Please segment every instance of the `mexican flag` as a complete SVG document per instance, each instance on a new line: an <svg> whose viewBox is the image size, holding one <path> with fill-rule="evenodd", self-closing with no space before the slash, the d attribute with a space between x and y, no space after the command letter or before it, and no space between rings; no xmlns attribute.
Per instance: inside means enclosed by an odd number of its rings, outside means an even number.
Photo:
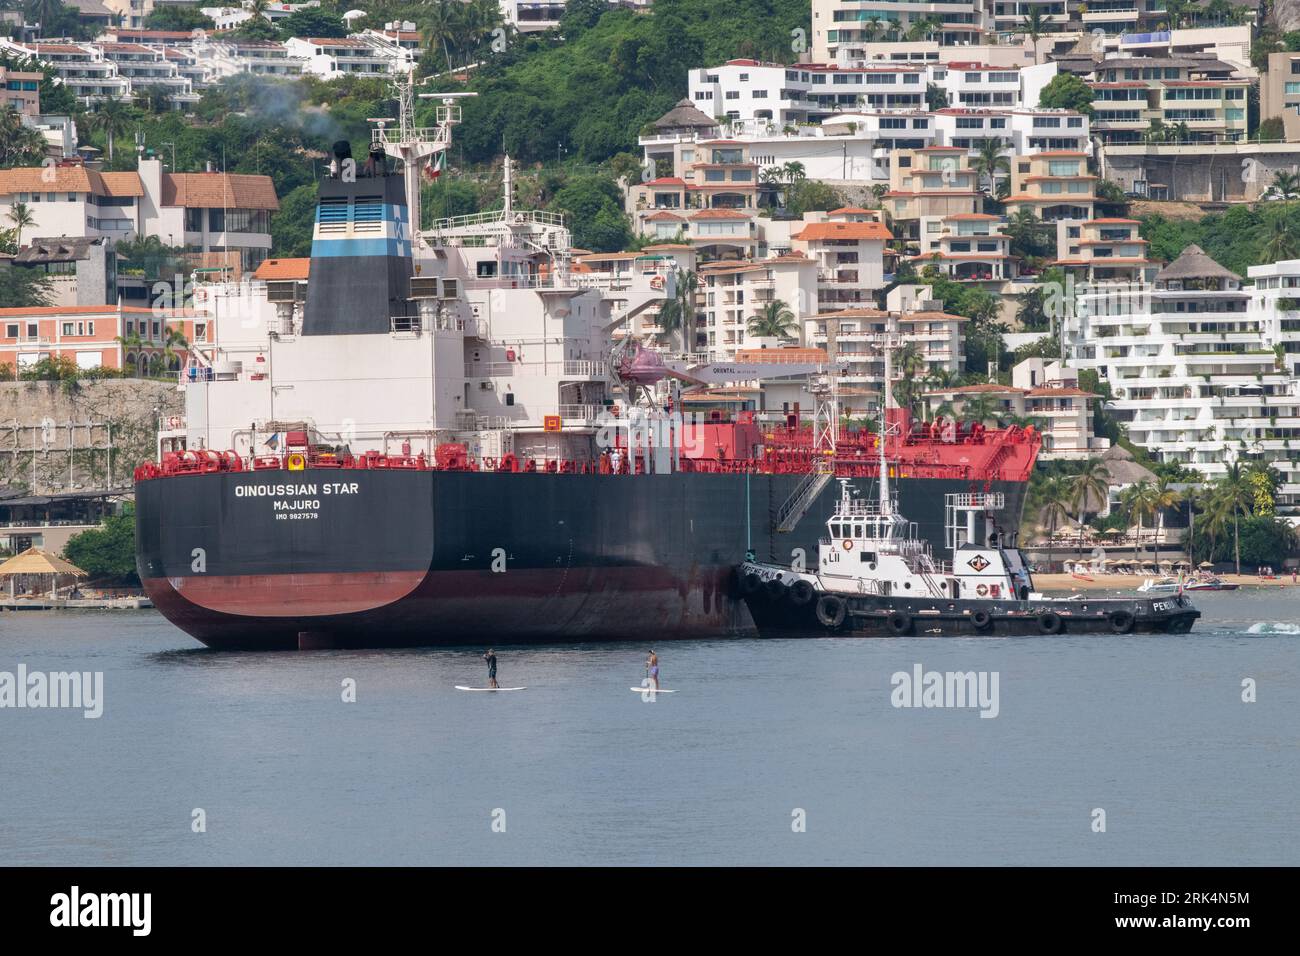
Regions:
<svg viewBox="0 0 1300 956"><path fill-rule="evenodd" d="M436 181L441 174L444 168L446 155L445 150L437 153L436 158L432 157L426 164L423 171L425 176L431 181Z"/></svg>

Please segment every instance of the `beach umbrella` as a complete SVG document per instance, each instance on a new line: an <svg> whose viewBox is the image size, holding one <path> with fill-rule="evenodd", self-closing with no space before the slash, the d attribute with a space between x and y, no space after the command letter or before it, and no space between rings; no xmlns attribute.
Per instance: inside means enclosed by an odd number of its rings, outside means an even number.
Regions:
<svg viewBox="0 0 1300 956"><path fill-rule="evenodd" d="M1206 570L1211 569L1215 566L1211 562L1205 561L1206 562L1201 562L1198 566L1199 569Z"/></svg>

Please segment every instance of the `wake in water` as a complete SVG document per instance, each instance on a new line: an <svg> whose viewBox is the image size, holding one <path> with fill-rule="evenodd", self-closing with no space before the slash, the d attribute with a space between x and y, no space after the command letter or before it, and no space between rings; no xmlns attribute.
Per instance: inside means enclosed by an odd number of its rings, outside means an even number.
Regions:
<svg viewBox="0 0 1300 956"><path fill-rule="evenodd" d="M1292 635L1300 634L1300 625L1289 623L1259 622L1248 627L1247 634L1263 634Z"/></svg>

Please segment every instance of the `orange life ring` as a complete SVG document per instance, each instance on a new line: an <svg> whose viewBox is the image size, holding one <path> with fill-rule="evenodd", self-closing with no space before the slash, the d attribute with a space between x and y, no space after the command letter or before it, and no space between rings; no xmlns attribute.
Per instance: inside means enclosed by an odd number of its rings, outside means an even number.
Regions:
<svg viewBox="0 0 1300 956"><path fill-rule="evenodd" d="M981 584L977 586L976 590L976 594L982 597L988 594L988 588L985 584Z"/></svg>
<svg viewBox="0 0 1300 956"><path fill-rule="evenodd" d="M851 539L845 539L843 542L843 548L846 550L852 550L853 546L853 543Z"/></svg>

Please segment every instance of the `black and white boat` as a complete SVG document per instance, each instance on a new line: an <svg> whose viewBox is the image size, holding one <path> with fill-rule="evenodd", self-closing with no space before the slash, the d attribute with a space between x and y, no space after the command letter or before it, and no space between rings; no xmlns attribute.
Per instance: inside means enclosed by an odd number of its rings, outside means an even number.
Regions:
<svg viewBox="0 0 1300 956"><path fill-rule="evenodd" d="M928 542L917 536L916 526L899 513L889 490L888 470L882 460L878 501L856 498L849 479L841 479L841 494L819 545L816 570L748 560L739 569L740 588L762 636L800 636L827 634L851 636L999 636L1076 634L1187 633L1201 615L1184 592L1155 596L1111 597L1079 595L1067 598L1047 597L1035 591L1031 574L1013 535L1008 538L996 526L993 514L1004 506L1001 493L975 492L945 495L947 538L952 560L936 560Z"/></svg>

